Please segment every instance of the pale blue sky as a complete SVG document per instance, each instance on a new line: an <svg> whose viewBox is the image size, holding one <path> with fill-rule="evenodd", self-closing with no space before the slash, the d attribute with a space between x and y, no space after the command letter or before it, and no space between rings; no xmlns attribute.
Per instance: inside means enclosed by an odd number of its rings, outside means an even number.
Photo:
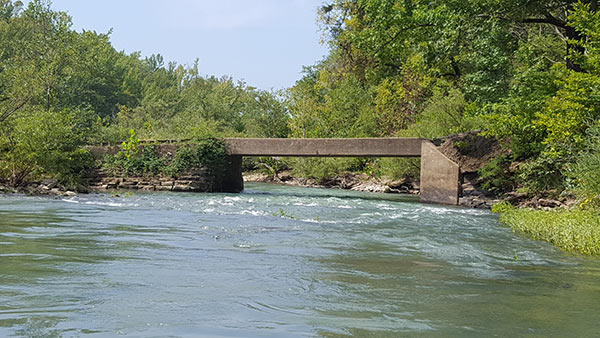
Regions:
<svg viewBox="0 0 600 338"><path fill-rule="evenodd" d="M320 43L321 33L316 22L316 9L324 0L109 0L95 1L73 0L53 0L52 9L68 12L72 16L75 30L87 29L103 33L112 28L111 40L116 49L130 52L141 51L144 56L160 53L166 60L190 65L198 57L200 72L205 75L228 75L262 89L276 89L287 88L300 78L302 66L311 65L322 59L328 49Z"/></svg>

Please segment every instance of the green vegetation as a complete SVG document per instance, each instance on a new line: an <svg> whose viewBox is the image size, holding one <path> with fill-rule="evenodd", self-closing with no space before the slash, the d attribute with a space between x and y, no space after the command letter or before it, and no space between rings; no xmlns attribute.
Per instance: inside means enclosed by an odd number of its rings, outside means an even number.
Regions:
<svg viewBox="0 0 600 338"><path fill-rule="evenodd" d="M208 175L212 180L212 185L219 181L226 168L227 162L227 154L224 141L213 138L194 140L179 148L172 159L157 154L157 146L151 145L140 146L134 131L131 129L129 141L122 143L120 151L113 155L106 155L102 163L103 169L113 176L137 176L162 175L170 176L175 178L196 168L205 167L208 171Z"/></svg>
<svg viewBox="0 0 600 338"><path fill-rule="evenodd" d="M207 168L211 176L216 179L220 177L225 171L227 163L227 154L224 142L221 140L211 138L209 139L203 139L195 141L193 145L188 147L183 147L178 150L173 160L169 165L165 167L165 173L175 177L180 174L191 168L196 168L203 166Z"/></svg>
<svg viewBox="0 0 600 338"><path fill-rule="evenodd" d="M289 102L291 135L299 137L338 137L413 136L432 138L475 129L483 130L484 134L497 137L509 151L509 155L492 162L482 172L486 187L497 194L517 188L534 195L557 195L573 186L572 171L589 151L586 140L600 118L600 98L597 93L600 85L600 18L597 1L560 0L540 2L504 0L447 1L339 0L329 2L321 8L320 19L331 50L327 58L306 70L304 75L289 92ZM381 163L386 175L401 176L403 168ZM365 162L364 171L371 169L374 163ZM305 166L314 172L315 166Z"/></svg>
<svg viewBox="0 0 600 338"><path fill-rule="evenodd" d="M494 206L493 211L500 213L500 222L510 227L514 230L528 235L533 239L547 241L557 246L566 251L573 252L577 252L590 255L600 255L600 214L594 210L566 210L562 209L547 211L541 210L519 209L513 207L507 203L503 203Z"/></svg>

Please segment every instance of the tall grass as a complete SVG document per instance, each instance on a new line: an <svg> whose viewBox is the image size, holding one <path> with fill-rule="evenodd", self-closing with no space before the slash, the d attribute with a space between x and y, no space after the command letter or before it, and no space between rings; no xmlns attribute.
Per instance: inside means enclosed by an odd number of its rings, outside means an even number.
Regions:
<svg viewBox="0 0 600 338"><path fill-rule="evenodd" d="M500 222L504 225L511 227L515 231L520 232L529 236L533 239L546 241L551 243L568 252L576 252L588 255L600 255L600 214L597 210L564 209L560 209L548 211L543 210L521 209L514 208L507 203L502 203L494 206L491 210L500 214Z"/></svg>

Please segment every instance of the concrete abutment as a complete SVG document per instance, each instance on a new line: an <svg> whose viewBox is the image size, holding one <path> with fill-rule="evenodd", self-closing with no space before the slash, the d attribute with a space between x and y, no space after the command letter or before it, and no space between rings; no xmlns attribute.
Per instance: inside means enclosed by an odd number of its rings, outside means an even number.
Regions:
<svg viewBox="0 0 600 338"><path fill-rule="evenodd" d="M460 168L458 164L451 160L438 150L438 149L431 141L423 140L421 146L421 162L420 185L420 202L433 203L454 205L458 204L460 189Z"/></svg>

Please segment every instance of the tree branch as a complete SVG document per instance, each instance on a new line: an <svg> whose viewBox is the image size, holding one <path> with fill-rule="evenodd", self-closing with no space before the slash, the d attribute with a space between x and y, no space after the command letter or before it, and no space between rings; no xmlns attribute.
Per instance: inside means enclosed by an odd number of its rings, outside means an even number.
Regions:
<svg viewBox="0 0 600 338"><path fill-rule="evenodd" d="M390 36L390 39L382 44L377 50L377 54L381 53L385 47L397 39L400 35L400 34L413 29L419 28L430 27L434 25L430 23L426 23L428 24L422 24L416 25L409 27L407 27L401 30L397 31L394 35Z"/></svg>
<svg viewBox="0 0 600 338"><path fill-rule="evenodd" d="M6 111L0 115L0 123L4 121L11 115L23 107L28 101L29 100L25 100L22 102L14 108Z"/></svg>
<svg viewBox="0 0 600 338"><path fill-rule="evenodd" d="M543 23L548 24L562 28L566 28L566 22L557 18L553 16L548 12L547 12L545 13L544 14L544 18L527 18L523 20L522 19L522 23Z"/></svg>

